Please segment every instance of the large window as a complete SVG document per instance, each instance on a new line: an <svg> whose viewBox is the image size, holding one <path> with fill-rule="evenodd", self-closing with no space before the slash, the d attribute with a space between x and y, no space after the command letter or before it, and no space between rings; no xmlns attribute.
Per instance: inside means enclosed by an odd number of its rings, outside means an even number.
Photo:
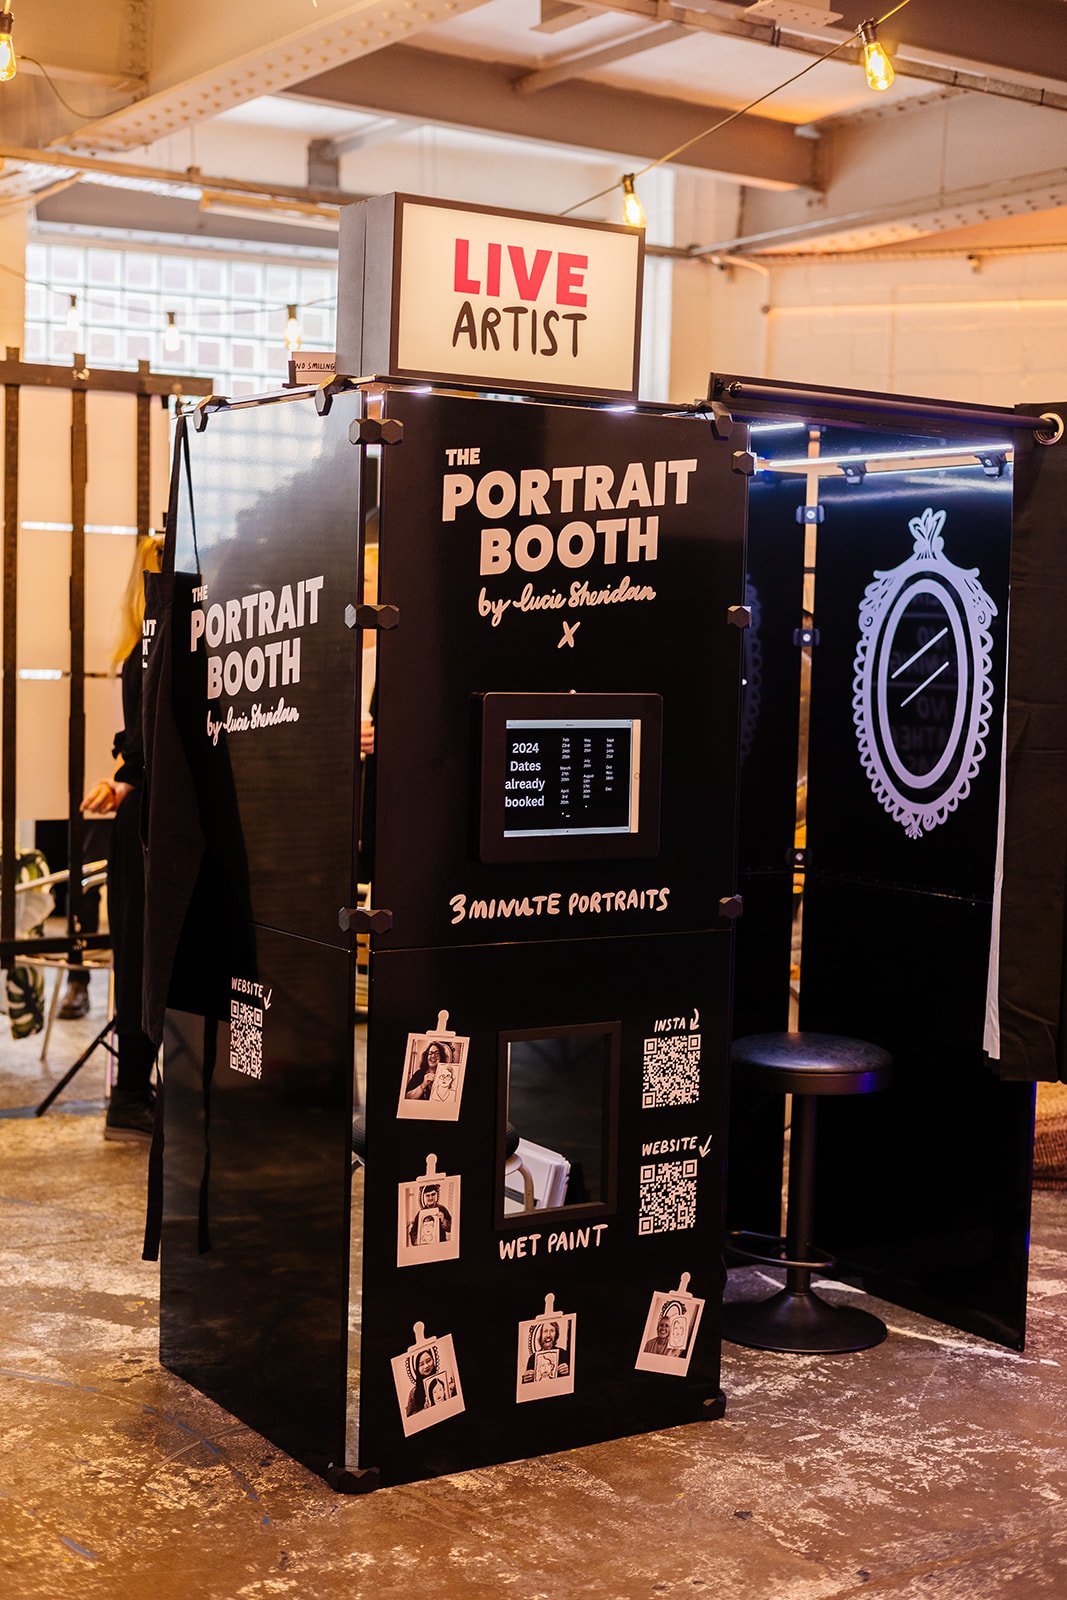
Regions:
<svg viewBox="0 0 1067 1600"><path fill-rule="evenodd" d="M186 371L210 377L222 394L247 394L275 388L286 378L285 330L288 304L297 304L304 348L334 349L336 275L332 262L259 259L245 255L115 246L71 240L41 240L28 245L25 350L27 360L68 364L77 348L92 366L130 368L145 358L158 370ZM177 351L163 350L163 334L171 311L182 339ZM78 331L67 328L71 295L77 296Z"/></svg>

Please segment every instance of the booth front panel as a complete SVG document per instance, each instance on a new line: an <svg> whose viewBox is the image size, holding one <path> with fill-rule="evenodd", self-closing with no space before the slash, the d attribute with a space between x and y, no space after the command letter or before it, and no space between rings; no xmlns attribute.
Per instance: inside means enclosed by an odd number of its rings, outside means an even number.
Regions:
<svg viewBox="0 0 1067 1600"><path fill-rule="evenodd" d="M716 1044L729 1024L730 934L722 932L382 952L374 957L368 1083L359 1462L392 1483L448 1471L458 1459L472 1465L515 1459L713 1415L718 1390L722 1175L726 1082ZM441 1006L449 1009L456 1103L406 1097L412 1041ZM410 1346L435 1349L438 1369L458 1383L461 1403L430 1407L407 1360ZM540 1325L556 1322L568 1372L546 1380L536 1375ZM532 1176L538 1209L524 1208L523 1176L507 1158L506 1122L522 1140L517 1151ZM570 1169L545 1202L549 1159ZM427 1175L439 1185L425 1198Z"/></svg>

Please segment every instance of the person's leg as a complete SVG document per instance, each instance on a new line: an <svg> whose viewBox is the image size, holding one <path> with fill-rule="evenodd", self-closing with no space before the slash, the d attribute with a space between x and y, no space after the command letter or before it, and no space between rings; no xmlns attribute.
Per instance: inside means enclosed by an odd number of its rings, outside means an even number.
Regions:
<svg viewBox="0 0 1067 1600"><path fill-rule="evenodd" d="M155 1095L149 1080L157 1050L141 1030L141 998L143 959L144 897L143 857L137 828L139 792L134 791L124 799L114 821L108 873L109 909L115 976L116 1032L118 1047L118 1071L105 1122L105 1138L127 1140L150 1138L153 1129Z"/></svg>
<svg viewBox="0 0 1067 1600"><path fill-rule="evenodd" d="M142 1033L117 1032L118 1055L117 1075L106 1115L104 1135L107 1140L125 1141L150 1139L153 1131L155 1110L155 1092L151 1085L151 1075L156 1053L155 1045Z"/></svg>
<svg viewBox="0 0 1067 1600"><path fill-rule="evenodd" d="M61 999L57 1014L59 1020L74 1020L86 1016L89 1011L89 986L90 974L85 968L71 968L68 973L67 987ZM83 851L84 863L107 858L110 845L113 823L100 819L89 819L85 825L83 835ZM81 924L83 932L95 934L99 930L100 910L100 888L95 886L83 893Z"/></svg>

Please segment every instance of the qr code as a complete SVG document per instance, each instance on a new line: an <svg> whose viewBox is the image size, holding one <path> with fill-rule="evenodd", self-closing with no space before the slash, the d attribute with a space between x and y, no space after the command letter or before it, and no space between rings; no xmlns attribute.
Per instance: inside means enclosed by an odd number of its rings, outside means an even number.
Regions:
<svg viewBox="0 0 1067 1600"><path fill-rule="evenodd" d="M694 1159L641 1165L640 1171L639 1234L679 1231L696 1227L698 1161Z"/></svg>
<svg viewBox="0 0 1067 1600"><path fill-rule="evenodd" d="M693 1104L699 1100L700 1084L701 1038L699 1031L683 1034L659 1035L644 1040L643 1059L642 1107L647 1108Z"/></svg>
<svg viewBox="0 0 1067 1600"><path fill-rule="evenodd" d="M259 1007L231 999L229 1064L232 1069L257 1079L262 1078L263 1010Z"/></svg>

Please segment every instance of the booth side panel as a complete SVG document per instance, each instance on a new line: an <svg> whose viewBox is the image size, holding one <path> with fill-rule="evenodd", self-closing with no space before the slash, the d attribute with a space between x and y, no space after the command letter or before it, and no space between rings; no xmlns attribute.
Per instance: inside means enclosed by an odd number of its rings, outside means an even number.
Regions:
<svg viewBox="0 0 1067 1600"><path fill-rule="evenodd" d="M165 1042L165 1205L161 1255L160 1361L315 1471L343 1462L347 1373L348 1235L354 960L348 953L260 928L254 930L255 972L241 1017L218 1021L185 1012L169 1012Z"/></svg>
<svg viewBox="0 0 1067 1600"><path fill-rule="evenodd" d="M211 414L205 432L190 434L191 485L180 476L172 706L156 707L163 729L170 709L175 720L151 775L155 835L149 840L149 862L167 862L187 819L167 816L168 794L183 762L191 776L205 849L171 980L163 1066L166 1094L165 1211L161 1251L161 1354L163 1362L319 1472L344 1461L355 958L337 912L353 902L359 698L358 638L345 624L345 607L355 602L359 543L358 452L346 439L357 397L341 395L326 418L306 398Z"/></svg>
<svg viewBox="0 0 1067 1600"><path fill-rule="evenodd" d="M986 961L990 912L986 906L820 881L810 889L805 928L819 957L805 971L804 1026L873 1038L894 1054L894 1083L881 1094L820 1103L816 1239L839 1257L838 1273L857 1277L870 1292L986 1337L1021 1349L1025 1325L1034 1085L1003 1083L982 1058L982 1010L975 1000L974 973ZM902 967L892 953L911 951Z"/></svg>
<svg viewBox="0 0 1067 1600"><path fill-rule="evenodd" d="M1021 1345L1024 1326L1033 1095L1001 1085L982 1052L999 789L1011 505L1010 480L989 478L977 467L962 471L905 473L856 485L824 484L825 521L819 535L809 809L811 865L806 896L801 996L801 1026L870 1038L893 1052L895 1082L870 1102L820 1106L818 1239L882 1294L1009 1344Z"/></svg>
<svg viewBox="0 0 1067 1600"><path fill-rule="evenodd" d="M1065 919L1067 915L1067 653L1063 648L1063 620L1067 607L1067 544L1063 512L1067 501L1067 449L1062 442L1049 448L1022 438L1017 447L1014 478L1015 514L1012 548L1012 625L1009 658L1003 900L1000 931L999 1009L1000 1055L997 1070L1009 1078L1067 1082L1067 1037L1064 1026ZM1026 409L1067 415L1067 405L1056 403Z"/></svg>

